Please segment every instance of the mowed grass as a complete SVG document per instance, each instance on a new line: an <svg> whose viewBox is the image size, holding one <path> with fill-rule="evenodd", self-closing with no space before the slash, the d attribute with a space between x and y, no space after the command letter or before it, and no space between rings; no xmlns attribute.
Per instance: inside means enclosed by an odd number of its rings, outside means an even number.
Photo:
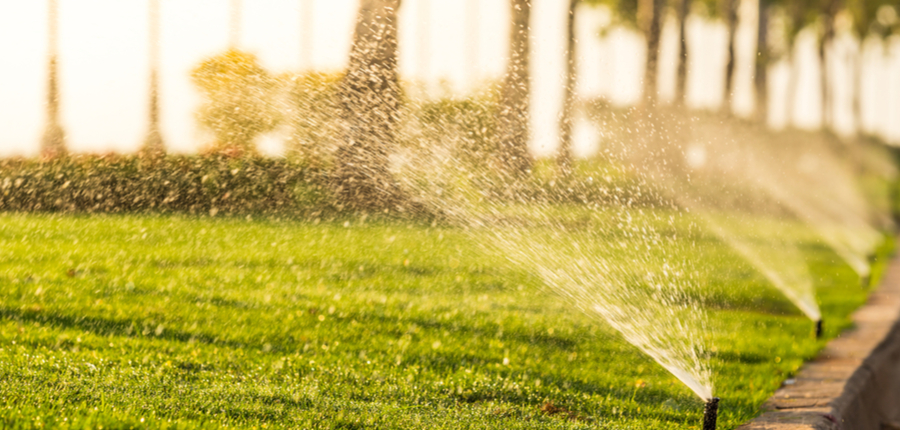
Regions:
<svg viewBox="0 0 900 430"><path fill-rule="evenodd" d="M688 389L596 318L581 313L540 283L525 267L511 267L501 255L486 254L477 234L453 228L397 221L336 220L319 222L198 218L174 216L77 216L0 214L0 428L95 428L195 428L578 429L645 429L700 428L703 404ZM759 414L759 405L826 342L813 339L811 322L724 245L708 237L686 237L699 242L695 264L704 266L717 394L721 399L719 429L731 429ZM810 241L803 246L814 273L829 338L848 326L848 315L866 299L856 275L828 249Z"/></svg>

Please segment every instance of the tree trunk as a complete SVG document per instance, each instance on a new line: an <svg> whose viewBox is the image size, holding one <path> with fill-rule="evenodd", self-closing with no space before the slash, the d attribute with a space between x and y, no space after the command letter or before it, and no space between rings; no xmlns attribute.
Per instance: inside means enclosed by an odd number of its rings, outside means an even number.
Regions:
<svg viewBox="0 0 900 430"><path fill-rule="evenodd" d="M724 5L723 12L725 17L728 33L728 54L726 66L725 89L722 111L729 114L732 112L733 87L734 73L736 60L735 55L735 50L737 23L738 16L737 16L739 0L724 0Z"/></svg>
<svg viewBox="0 0 900 430"><path fill-rule="evenodd" d="M681 0L678 10L680 48L677 67L677 73L675 101L676 105L682 106L685 104L686 94L687 62L688 58L686 36L686 22L690 7L690 0Z"/></svg>
<svg viewBox="0 0 900 430"><path fill-rule="evenodd" d="M531 159L528 153L530 76L529 77L530 37L530 22L531 0L511 0L512 12L512 20L510 40L509 59L500 94L500 104L498 114L498 137L500 169L509 179L522 179L531 168Z"/></svg>
<svg viewBox="0 0 900 430"><path fill-rule="evenodd" d="M649 106L655 106L658 96L657 80L661 30L661 21L664 3L664 0L652 0L652 9L650 12L650 18L649 25L647 29L647 59L645 72L644 91L644 97L645 103Z"/></svg>
<svg viewBox="0 0 900 430"><path fill-rule="evenodd" d="M835 18L841 6L839 0L828 0L828 2L823 15L824 29L821 41L819 47L819 58L821 66L821 84L822 106L822 119L824 128L831 128L832 124L833 108L831 85L829 82L830 77L829 66L827 59L827 48L833 42L835 34Z"/></svg>
<svg viewBox="0 0 900 430"><path fill-rule="evenodd" d="M63 156L67 153L65 142L65 133L59 121L59 101L58 70L58 5L57 0L50 0L48 16L48 40L49 44L47 76L48 80L46 114L47 115L45 128L41 142L41 153L43 157L48 158Z"/></svg>
<svg viewBox="0 0 900 430"><path fill-rule="evenodd" d="M769 12L768 5L768 0L758 0L758 22L757 55L755 64L754 83L756 98L755 103L756 117L758 122L763 125L767 124L768 109L767 78L769 58L768 39Z"/></svg>
<svg viewBox="0 0 900 430"><path fill-rule="evenodd" d="M560 172L565 178L571 174L572 166L572 141L573 119L576 102L576 85L577 81L576 56L577 42L575 32L575 15L577 6L580 0L569 0L569 6L567 28L566 73L564 89L564 100L560 120L560 143L557 161Z"/></svg>
<svg viewBox="0 0 900 430"><path fill-rule="evenodd" d="M148 155L158 155L165 152L164 145L159 125L159 93L158 89L159 51L159 0L150 0L150 5L149 22L150 32L149 36L150 42L150 63L149 102L148 111L149 117L148 132L141 152Z"/></svg>
<svg viewBox="0 0 900 430"><path fill-rule="evenodd" d="M334 185L337 198L343 207L355 210L377 210L392 207L397 203L400 193L388 169L388 155L394 144L400 105L400 91L397 67L397 15L401 0L362 0L358 14L347 73L340 83L339 98L341 117L344 124L344 135L335 155Z"/></svg>
<svg viewBox="0 0 900 430"><path fill-rule="evenodd" d="M148 130L141 151L143 154L153 156L165 153L165 147L159 124L159 108L158 85L158 73L156 69L152 69L150 73L149 107L148 105L149 121Z"/></svg>

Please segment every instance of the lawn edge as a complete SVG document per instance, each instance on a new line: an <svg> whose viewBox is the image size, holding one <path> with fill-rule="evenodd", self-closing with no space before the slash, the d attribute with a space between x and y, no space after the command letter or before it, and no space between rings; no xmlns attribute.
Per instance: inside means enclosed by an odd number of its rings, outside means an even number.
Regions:
<svg viewBox="0 0 900 430"><path fill-rule="evenodd" d="M900 402L900 369L895 365L900 357L900 257L895 256L890 260L878 289L871 293L865 305L851 315L855 326L829 342L817 358L805 364L795 377L787 381L763 406L763 414L737 430L836 430L840 429L879 430L886 428L899 428L900 414L893 407Z"/></svg>

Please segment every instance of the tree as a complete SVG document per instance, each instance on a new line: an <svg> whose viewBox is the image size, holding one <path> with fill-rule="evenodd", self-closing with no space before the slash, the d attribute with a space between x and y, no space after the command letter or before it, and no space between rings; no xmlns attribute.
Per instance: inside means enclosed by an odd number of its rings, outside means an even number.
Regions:
<svg viewBox="0 0 900 430"><path fill-rule="evenodd" d="M844 0L848 9L852 14L854 29L860 37L865 37L871 35L882 37L886 37L894 31L900 31L900 20L895 19L900 11L900 7L895 0ZM893 9L892 14L889 9ZM892 15L893 19L889 19Z"/></svg>
<svg viewBox="0 0 900 430"><path fill-rule="evenodd" d="M756 120L762 124L766 124L768 113L768 93L767 78L770 54L768 46L769 42L768 36L769 18L769 4L768 0L758 0L757 44L757 54L755 64L754 78L755 100L755 112Z"/></svg>
<svg viewBox="0 0 900 430"><path fill-rule="evenodd" d="M567 176L571 173L572 165L572 143L573 117L576 103L577 63L576 51L577 43L575 32L575 16L577 7L581 0L569 0L567 28L566 71L564 89L564 100L560 120L560 144L557 158L559 169L563 176Z"/></svg>
<svg viewBox="0 0 900 430"><path fill-rule="evenodd" d="M863 40L870 36L885 37L893 31L900 31L900 21L891 22L883 22L878 19L879 10L883 11L882 16L891 15L895 17L900 10L893 4L894 0L846 0L847 9L851 12L853 20L853 27L859 38ZM862 55L859 51L856 60L856 69L855 73L853 110L857 129L862 122L861 94L862 82ZM894 8L895 14L884 13L888 10L883 8Z"/></svg>
<svg viewBox="0 0 900 430"><path fill-rule="evenodd" d="M679 54L677 66L676 86L675 103L682 106L685 102L686 92L687 62L688 58L686 36L686 27L687 17L690 11L691 0L680 0L678 7L677 17L679 24Z"/></svg>
<svg viewBox="0 0 900 430"><path fill-rule="evenodd" d="M159 0L150 0L149 27L150 31L149 38L150 41L149 46L150 71L149 76L149 104L148 109L149 117L148 132L142 148L142 152L149 155L156 155L164 153L165 149L159 124L159 86L158 82L159 58Z"/></svg>
<svg viewBox="0 0 900 430"><path fill-rule="evenodd" d="M658 97L657 78L658 71L661 31L661 22L664 5L664 0L649 0L649 6L650 10L647 13L645 28L645 32L647 36L647 59L645 71L644 86L644 96L645 104L649 106L655 106Z"/></svg>
<svg viewBox="0 0 900 430"><path fill-rule="evenodd" d="M388 156L395 143L401 98L398 74L397 15L401 0L361 0L352 43L348 70L339 85L339 107L344 125L343 135L336 152L333 176L334 190L340 204L348 208L358 210L377 210L392 207L400 198L400 192L388 169Z"/></svg>
<svg viewBox="0 0 900 430"><path fill-rule="evenodd" d="M822 14L823 20L823 33L819 45L819 59L821 67L821 83L823 123L826 127L830 127L832 123L832 111L833 107L831 86L829 83L830 76L829 71L829 64L827 60L827 50L833 41L835 34L835 19L842 6L840 0L825 0L824 9Z"/></svg>
<svg viewBox="0 0 900 430"><path fill-rule="evenodd" d="M506 72L501 86L498 116L498 150L500 157L500 169L511 179L520 179L530 170L532 162L527 147L529 132L529 105L530 83L529 69L530 45L530 22L531 0L511 0L512 15L509 54Z"/></svg>
<svg viewBox="0 0 900 430"><path fill-rule="evenodd" d="M254 139L260 134L270 131L276 127L281 119L279 112L272 101L277 87L275 79L259 65L254 55L231 49L224 53L206 60L193 70L191 78L206 100L198 112L198 120L215 135L216 140L211 150L237 156L256 153Z"/></svg>
<svg viewBox="0 0 900 430"><path fill-rule="evenodd" d="M737 16L739 0L723 0L724 4L722 10L728 31L728 53L726 66L725 89L722 110L727 113L731 112L734 73L736 60L735 52L737 21Z"/></svg>
<svg viewBox="0 0 900 430"><path fill-rule="evenodd" d="M48 7L48 40L49 44L47 76L48 80L46 114L47 115L45 128L42 138L40 148L41 155L46 158L52 158L66 155L65 133L59 119L59 105L58 64L58 0L49 0Z"/></svg>

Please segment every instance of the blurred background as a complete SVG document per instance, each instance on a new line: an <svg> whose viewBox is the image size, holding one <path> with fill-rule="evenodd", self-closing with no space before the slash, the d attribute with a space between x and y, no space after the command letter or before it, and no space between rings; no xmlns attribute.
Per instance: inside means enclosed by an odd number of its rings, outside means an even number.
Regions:
<svg viewBox="0 0 900 430"><path fill-rule="evenodd" d="M66 134L66 145L71 152L135 152L147 136L151 69L158 69L159 128L169 152L194 153L210 138L194 118L202 99L191 79L191 71L203 60L233 47L256 55L261 65L275 75L308 71L339 72L346 68L359 0L75 0L31 1L0 0L0 156L37 156L47 117L48 55L55 45L59 99L59 121ZM828 129L839 135L865 134L900 145L900 4L897 0L743 1L698 0L684 6L677 0L660 8L659 58L654 90L661 104L681 103L697 111L725 112L739 118L763 120L770 128ZM617 110L639 105L648 89L645 70L653 0L611 0L603 1L533 0L531 13L530 118L529 148L535 156L550 156L556 150L566 87L568 46L575 46L577 106L599 103ZM417 98L465 97L503 78L509 51L510 0L403 0L399 13L399 68L408 93ZM573 153L584 158L602 148L603 126L578 112L573 115ZM256 138L256 144L264 154L283 155L292 131L283 125ZM683 95L678 89L682 20L686 55ZM731 90L726 89L731 33L735 36ZM569 14L574 9L574 45L569 45ZM759 94L758 70L765 70L764 99Z"/></svg>

